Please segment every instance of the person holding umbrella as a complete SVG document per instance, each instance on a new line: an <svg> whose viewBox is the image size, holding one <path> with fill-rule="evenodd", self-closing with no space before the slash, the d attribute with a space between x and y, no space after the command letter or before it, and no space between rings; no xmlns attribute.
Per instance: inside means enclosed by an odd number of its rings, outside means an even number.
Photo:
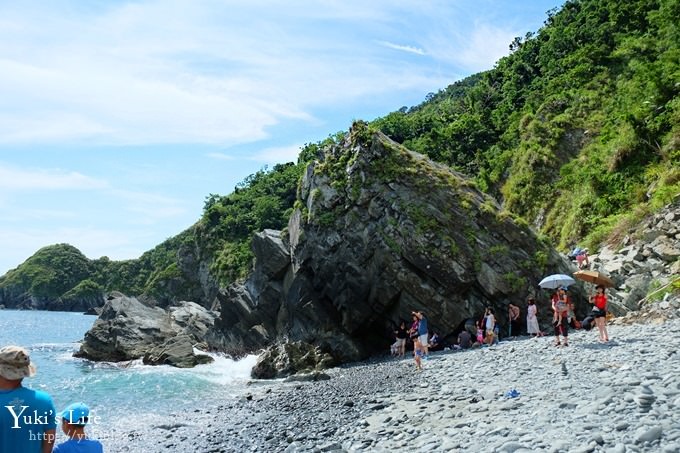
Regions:
<svg viewBox="0 0 680 453"><path fill-rule="evenodd" d="M556 339L555 346L568 346L568 317L569 303L566 291L566 287L563 286L558 288L557 299L554 305L554 315L553 322ZM563 342L560 344L560 334L563 338Z"/></svg>
<svg viewBox="0 0 680 453"><path fill-rule="evenodd" d="M614 281L609 277L597 271L581 270L572 274L578 279L595 284L596 293L589 297L590 302L595 304L591 313L599 332L599 341L604 342L609 341L608 334L606 327L607 306L608 302L605 292L605 287L615 287Z"/></svg>
<svg viewBox="0 0 680 453"><path fill-rule="evenodd" d="M599 332L599 342L609 342L606 325L607 305L607 297L605 293L605 289L603 285L597 285L595 294L590 296L590 302L594 304L592 312L594 317L595 323Z"/></svg>
<svg viewBox="0 0 680 453"><path fill-rule="evenodd" d="M552 308L554 312L553 325L555 330L556 340L555 346L560 346L560 333L564 338L563 346L568 346L568 319L569 302L566 293L566 287L575 283L573 278L564 274L553 274L542 279L539 283L540 287L546 289L557 289L557 293L551 300Z"/></svg>

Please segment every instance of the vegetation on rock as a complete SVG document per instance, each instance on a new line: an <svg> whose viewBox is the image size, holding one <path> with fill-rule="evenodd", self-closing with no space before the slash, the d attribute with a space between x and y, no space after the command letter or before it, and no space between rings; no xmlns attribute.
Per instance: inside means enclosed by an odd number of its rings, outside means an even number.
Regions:
<svg viewBox="0 0 680 453"><path fill-rule="evenodd" d="M554 240L563 249L581 240L593 247L617 230L672 201L680 192L680 34L675 22L680 13L680 5L674 0L578 0L568 1L560 11L551 10L543 28L511 43L512 54L500 60L494 69L453 84L414 108L396 111L372 123L408 148L445 163L474 178L482 189L500 198L508 211L523 217Z"/></svg>
<svg viewBox="0 0 680 453"><path fill-rule="evenodd" d="M379 130L409 150L416 151L471 178L459 180L462 210L474 204L464 186L473 184L502 203L503 212L488 219L501 222L507 219L533 226L541 236L565 251L575 242L595 249L601 242L622 240L631 226L676 198L680 191L680 29L676 23L680 13L680 3L675 0L568 0L560 10L551 10L542 29L515 39L510 45L512 53L498 61L493 69L471 76L427 97L423 103L410 108L405 107L368 123L357 121L352 129L358 144L369 144L373 133ZM298 183L308 163L317 160L326 146L340 143L342 132L303 147L297 162L275 166L250 175L227 196L212 194L206 198L203 215L197 224L136 259L116 262L104 257L90 261L77 250L65 244L46 247L0 279L0 304L22 295L52 300L100 287L102 291L118 290L128 294L148 294L161 301L208 298L211 285L223 286L246 277L251 272L253 255L249 245L254 232L267 228L284 230L298 194ZM348 187L352 201L360 198L365 182L359 173L347 173L353 166L351 151L315 165L314 171L329 176L336 190ZM398 153L377 172L385 179L422 178L420 160ZM329 229L342 212L342 206L321 210L299 204L300 213L320 227ZM422 233L436 227L436 223L414 203L406 207ZM386 245L395 252L401 248L388 228L383 236ZM453 183L448 172L442 172L441 186ZM482 212L497 212L490 197ZM461 252L453 242L444 238L452 254ZM475 232L460 230L473 242ZM431 175L422 179L424 195ZM546 257L538 255L535 262L543 265ZM351 178L350 186L338 178ZM515 284L508 275L506 284Z"/></svg>

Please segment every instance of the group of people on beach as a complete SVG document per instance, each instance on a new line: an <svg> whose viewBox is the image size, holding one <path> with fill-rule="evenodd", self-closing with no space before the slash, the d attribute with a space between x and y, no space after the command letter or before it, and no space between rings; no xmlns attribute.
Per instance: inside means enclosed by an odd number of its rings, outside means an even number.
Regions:
<svg viewBox="0 0 680 453"><path fill-rule="evenodd" d="M22 386L23 379L35 375L37 369L31 361L28 351L20 346L5 346L0 349L0 453L103 453L103 446L99 441L91 439L85 434L85 427L90 421L90 409L83 403L71 404L58 414L50 395L46 392ZM60 418L61 429L69 439L55 446L57 422Z"/></svg>
<svg viewBox="0 0 680 453"><path fill-rule="evenodd" d="M399 327L394 331L395 341L391 347L391 355L403 358L409 339L413 344L413 356L418 370L422 370L422 360L429 358L429 350L435 347L444 347L437 334L428 332L428 321L422 311L414 311L412 315L412 325L407 328L405 321L401 321ZM490 346L499 342L500 336L500 327L493 308L487 307L483 316L476 321L468 323L458 335L456 343L447 346L454 350L461 350L475 347ZM560 285L551 297L552 322L555 338L555 346L569 346L568 338L570 326L574 328L580 328L582 323L577 320L574 311L574 305L566 287ZM539 337L544 335L539 326L537 305L534 297L529 297L527 301L526 316L526 330L523 329L520 306L512 303L508 304L508 337L520 336L523 332L532 337ZM593 307L590 315L583 321L583 327L590 328L593 324L598 328L599 341L604 343L610 341L606 326L607 312L607 299L604 286L598 285L595 289L595 293L588 298Z"/></svg>
<svg viewBox="0 0 680 453"><path fill-rule="evenodd" d="M609 338L606 326L607 308L607 299L604 286L598 284L595 289L595 293L588 298L593 307L591 313L582 323L576 320L573 301L568 295L568 289L563 286L558 288L557 292L553 296L551 300L551 305L553 312L553 322L555 337L555 346L568 346L568 334L569 326L589 328L593 322L598 329L599 341L605 343L609 341ZM559 340L562 335L562 341Z"/></svg>
<svg viewBox="0 0 680 453"><path fill-rule="evenodd" d="M429 352L430 346L438 347L438 335L435 334L431 336L428 327L428 322L427 318L422 311L412 311L412 323L408 329L406 327L406 322L402 320L397 328L394 332L396 339L391 348L391 355L399 357L403 357L405 354L407 340L411 341L413 345L413 353L417 369L422 371L422 360L429 360Z"/></svg>

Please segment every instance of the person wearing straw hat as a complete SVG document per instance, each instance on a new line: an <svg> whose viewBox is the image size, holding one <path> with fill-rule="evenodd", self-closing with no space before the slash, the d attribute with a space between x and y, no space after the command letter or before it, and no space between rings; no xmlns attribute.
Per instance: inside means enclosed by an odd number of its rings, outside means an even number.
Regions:
<svg viewBox="0 0 680 453"><path fill-rule="evenodd" d="M48 453L52 451L56 434L56 410L51 397L45 392L24 387L22 384L23 378L35 376L36 369L25 349L18 346L6 346L0 349L0 453Z"/></svg>

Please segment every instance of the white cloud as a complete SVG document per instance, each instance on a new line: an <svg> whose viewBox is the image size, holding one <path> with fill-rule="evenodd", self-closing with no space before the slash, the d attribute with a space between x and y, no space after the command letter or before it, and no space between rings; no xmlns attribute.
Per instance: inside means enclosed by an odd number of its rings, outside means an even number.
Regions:
<svg viewBox="0 0 680 453"><path fill-rule="evenodd" d="M499 27L483 22L476 22L468 29L461 29L454 27L436 29L428 37L425 46L429 55L438 60L460 68L470 73L491 69L498 59L509 54L509 44L517 33L503 27Z"/></svg>
<svg viewBox="0 0 680 453"><path fill-rule="evenodd" d="M330 1L321 4L249 3L225 5L219 2L155 1L101 5L79 12L80 4L64 0L23 9L20 3L0 6L0 14L11 27L0 28L0 95L4 106L0 108L0 144L29 143L75 143L124 144L193 143L232 145L267 138L267 128L288 120L314 121L313 109L333 103L346 103L367 95L411 88L425 92L448 81L434 76L427 69L394 57L388 62L364 42L364 35L395 36L395 22L409 2L390 7L389 2L376 5ZM371 39L407 53L424 53L420 47L393 45L394 39Z"/></svg>
<svg viewBox="0 0 680 453"><path fill-rule="evenodd" d="M480 24L473 28L473 32L466 44L460 52L456 54L455 61L459 63L465 67L475 71L479 71L490 69L494 63L504 56L509 55L509 44L518 33L512 31L496 27L486 24Z"/></svg>
<svg viewBox="0 0 680 453"><path fill-rule="evenodd" d="M41 190L48 189L52 190L67 189L85 190L96 189L102 189L108 187L107 181L100 180L83 175L77 172L58 169L26 169L10 166L0 162L0 188L15 190Z"/></svg>
<svg viewBox="0 0 680 453"><path fill-rule="evenodd" d="M379 44L389 48L402 51L419 55L426 55L426 53L423 49L416 47L405 45L400 45L396 44L386 41L378 41Z"/></svg>

